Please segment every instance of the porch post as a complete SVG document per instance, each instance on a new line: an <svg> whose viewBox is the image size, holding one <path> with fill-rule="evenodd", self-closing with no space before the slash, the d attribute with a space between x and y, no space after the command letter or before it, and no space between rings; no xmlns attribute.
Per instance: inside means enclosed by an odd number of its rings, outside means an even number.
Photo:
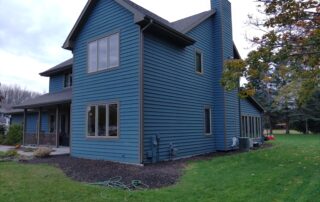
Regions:
<svg viewBox="0 0 320 202"><path fill-rule="evenodd" d="M56 109L56 119L55 124L56 122L55 130L56 128L55 132L56 130L56 146L58 149L59 145L59 106L57 106Z"/></svg>
<svg viewBox="0 0 320 202"><path fill-rule="evenodd" d="M38 125L37 130L37 144L39 147L40 143L40 139L41 125L41 110L42 112L41 108L39 108L38 117L38 122L37 127Z"/></svg>
<svg viewBox="0 0 320 202"><path fill-rule="evenodd" d="M72 103L70 104L69 115L69 141L70 155L72 152Z"/></svg>
<svg viewBox="0 0 320 202"><path fill-rule="evenodd" d="M24 109L24 114L23 129L23 137L22 144L25 145L25 141L26 137L25 139L26 134L27 122L27 109Z"/></svg>

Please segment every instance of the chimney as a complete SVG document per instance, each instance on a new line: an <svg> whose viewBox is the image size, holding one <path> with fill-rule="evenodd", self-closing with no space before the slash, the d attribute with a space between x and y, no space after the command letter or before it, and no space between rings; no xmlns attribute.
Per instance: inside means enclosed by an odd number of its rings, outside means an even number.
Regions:
<svg viewBox="0 0 320 202"><path fill-rule="evenodd" d="M213 21L214 37L214 45L215 63L214 70L215 68L214 83L215 86L220 86L220 88L214 89L215 98L214 101L214 106L218 106L214 110L214 116L219 117L223 120L223 126L221 127L222 123L218 121L214 122L214 126L217 130L215 135L216 141L216 150L227 151L231 149L232 139L240 136L240 112L238 92L237 90L229 92L230 91L225 91L220 82L222 77L224 62L226 60L234 57L233 47L232 20L231 7L231 3L227 0L211 0L211 8L216 11Z"/></svg>
<svg viewBox="0 0 320 202"><path fill-rule="evenodd" d="M232 18L231 3L227 0L211 0L211 8L216 10L216 20L215 20L218 25L220 29L222 41L223 55L224 60L228 59L233 58L233 43L232 22Z"/></svg>

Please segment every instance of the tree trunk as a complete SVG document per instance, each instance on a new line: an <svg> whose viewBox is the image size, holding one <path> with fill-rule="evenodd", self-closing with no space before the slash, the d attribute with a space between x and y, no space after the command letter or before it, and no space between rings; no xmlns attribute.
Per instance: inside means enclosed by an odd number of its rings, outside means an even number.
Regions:
<svg viewBox="0 0 320 202"><path fill-rule="evenodd" d="M306 127L305 134L309 134L309 128L308 119L306 119Z"/></svg>
<svg viewBox="0 0 320 202"><path fill-rule="evenodd" d="M272 116L268 115L268 120L269 124L270 134L271 136L273 134L273 130L272 126L271 117Z"/></svg>
<svg viewBox="0 0 320 202"><path fill-rule="evenodd" d="M290 134L290 127L289 124L290 126L290 121L288 117L286 119L286 134Z"/></svg>

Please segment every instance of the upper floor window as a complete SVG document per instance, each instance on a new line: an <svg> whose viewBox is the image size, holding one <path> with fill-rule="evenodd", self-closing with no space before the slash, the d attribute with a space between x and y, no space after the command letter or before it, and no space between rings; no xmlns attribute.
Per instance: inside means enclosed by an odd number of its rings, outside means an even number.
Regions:
<svg viewBox="0 0 320 202"><path fill-rule="evenodd" d="M67 88L72 86L72 73L68 73L64 75L64 87Z"/></svg>
<svg viewBox="0 0 320 202"><path fill-rule="evenodd" d="M95 41L90 42L88 45L88 72L90 73L108 69L113 68L119 66L119 54L120 50L119 45L119 33L117 33L100 39Z"/></svg>
<svg viewBox="0 0 320 202"><path fill-rule="evenodd" d="M201 51L200 50L196 50L195 55L195 61L196 59L195 63L196 67L194 68L196 68L196 72L200 74L204 73L203 72L203 55Z"/></svg>

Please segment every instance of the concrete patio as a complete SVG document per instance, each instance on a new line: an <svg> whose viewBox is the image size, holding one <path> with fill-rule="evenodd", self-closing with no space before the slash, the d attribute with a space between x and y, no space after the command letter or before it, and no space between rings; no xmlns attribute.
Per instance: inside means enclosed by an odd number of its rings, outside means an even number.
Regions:
<svg viewBox="0 0 320 202"><path fill-rule="evenodd" d="M70 147L60 147L58 148L52 148L53 151L52 151L50 155L53 156L66 155L70 154ZM18 150L17 149L19 155L31 157L33 156L33 152L26 152L22 150L25 149L35 149L38 147L30 147L27 146L23 147ZM10 150L14 150L16 148L12 146L6 146L0 145L0 152L6 152Z"/></svg>

